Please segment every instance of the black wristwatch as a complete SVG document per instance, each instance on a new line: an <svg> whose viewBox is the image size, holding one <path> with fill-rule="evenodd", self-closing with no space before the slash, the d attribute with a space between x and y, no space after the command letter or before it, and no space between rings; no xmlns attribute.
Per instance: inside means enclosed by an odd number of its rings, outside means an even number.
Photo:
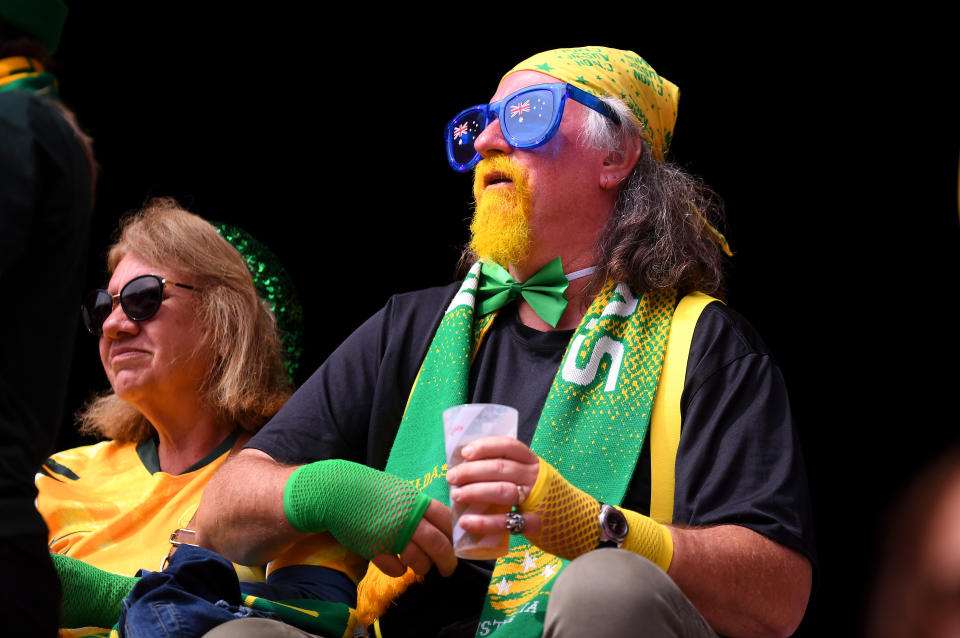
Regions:
<svg viewBox="0 0 960 638"><path fill-rule="evenodd" d="M629 531L627 520L621 511L610 505L600 502L601 508L598 517L598 521L600 529L600 540L598 543L598 548L607 547L621 547L626 538Z"/></svg>

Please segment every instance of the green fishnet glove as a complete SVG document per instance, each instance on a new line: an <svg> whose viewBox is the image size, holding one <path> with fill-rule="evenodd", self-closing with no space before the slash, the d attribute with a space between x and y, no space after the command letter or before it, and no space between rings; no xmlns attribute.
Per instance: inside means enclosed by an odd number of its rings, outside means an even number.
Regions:
<svg viewBox="0 0 960 638"><path fill-rule="evenodd" d="M80 560L52 553L51 558L57 571L62 586L61 617L60 625L64 627L89 627L112 628L119 619L121 602L140 579L136 577L127 577L98 569Z"/></svg>
<svg viewBox="0 0 960 638"><path fill-rule="evenodd" d="M284 492L284 508L287 519L293 527L302 532L320 532L328 530L340 543L368 560L377 555L401 553L405 548L432 499L402 479L357 463L343 460L326 460L299 467L287 481Z"/></svg>

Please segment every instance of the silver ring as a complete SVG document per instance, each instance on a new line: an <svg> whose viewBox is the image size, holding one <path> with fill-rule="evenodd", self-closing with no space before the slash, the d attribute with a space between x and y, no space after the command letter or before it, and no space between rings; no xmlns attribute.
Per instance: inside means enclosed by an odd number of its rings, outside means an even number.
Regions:
<svg viewBox="0 0 960 638"><path fill-rule="evenodd" d="M523 533L526 525L524 516L518 512L510 512L506 514L505 526L507 531L511 534L518 535Z"/></svg>

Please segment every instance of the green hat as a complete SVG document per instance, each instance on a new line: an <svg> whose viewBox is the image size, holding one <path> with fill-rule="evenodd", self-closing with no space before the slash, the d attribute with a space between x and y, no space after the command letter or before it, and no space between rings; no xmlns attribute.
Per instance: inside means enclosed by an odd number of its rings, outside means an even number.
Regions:
<svg viewBox="0 0 960 638"><path fill-rule="evenodd" d="M63 0L0 0L0 19L18 28L41 42L51 54L57 49L69 9Z"/></svg>
<svg viewBox="0 0 960 638"><path fill-rule="evenodd" d="M258 295L275 317L279 331L284 365L291 381L295 383L303 348L303 310L291 277L274 253L269 248L246 231L238 227L220 222L210 222L220 235L238 251L249 269Z"/></svg>

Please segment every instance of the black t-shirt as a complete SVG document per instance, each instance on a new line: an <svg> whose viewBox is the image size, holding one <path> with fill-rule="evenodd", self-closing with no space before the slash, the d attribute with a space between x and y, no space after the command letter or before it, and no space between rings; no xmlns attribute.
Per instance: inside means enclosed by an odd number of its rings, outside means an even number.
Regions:
<svg viewBox="0 0 960 638"><path fill-rule="evenodd" d="M815 554L806 476L782 375L757 334L742 317L722 304L708 304L698 321L690 349L681 402L681 440L677 453L674 522L689 525L737 524L749 528L814 560ZM247 446L262 450L280 462L295 464L334 458L350 459L383 470L415 377L444 312L459 285L453 285L394 296L343 343ZM529 445L543 405L573 331L541 332L521 324L512 305L501 311L482 344L470 372L469 401L509 404L519 411L518 437ZM452 581L429 575L426 584L405 595L384 620L408 615L406 610L429 604L430 612L410 612L418 624L447 607L450 621L479 613L489 576L486 565L462 561ZM650 491L650 453L645 442L622 506L648 515ZM464 587L478 592L464 595Z"/></svg>
<svg viewBox="0 0 960 638"><path fill-rule="evenodd" d="M33 504L37 493L34 483L35 474L53 446L62 411L78 323L82 284L84 279L91 204L91 178L88 160L70 125L50 102L29 92L16 90L0 93L0 284L5 300L0 320L0 448L0 532L4 537L31 533L44 538L47 531Z"/></svg>

